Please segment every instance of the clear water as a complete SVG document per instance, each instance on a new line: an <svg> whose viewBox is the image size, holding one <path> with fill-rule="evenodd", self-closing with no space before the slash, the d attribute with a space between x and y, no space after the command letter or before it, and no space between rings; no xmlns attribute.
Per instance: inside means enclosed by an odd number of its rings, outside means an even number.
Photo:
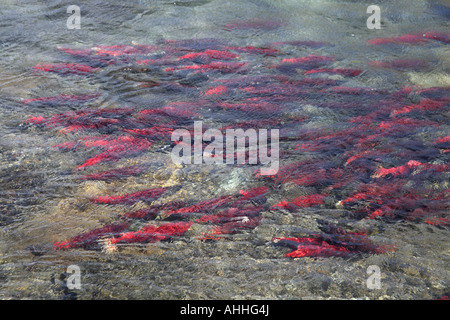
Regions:
<svg viewBox="0 0 450 320"><path fill-rule="evenodd" d="M203 227L195 225L182 237L167 241L146 244L126 245L114 251L77 249L62 251L53 250L54 243L113 222L130 208L124 205L96 205L88 201L90 197L134 192L149 187L182 185L182 190L162 200L204 200L265 184L253 176L253 167L220 166L176 168L171 163L168 153L153 151L121 160L121 165L150 164L145 174L110 182L79 180L81 173L73 169L95 154L94 150L63 152L51 146L81 138L77 133L71 135L24 124L32 116L46 117L80 108L77 103L29 105L22 102L27 99L52 96L100 93L100 97L83 106L99 108L131 107L140 109L158 107L170 102L195 100L196 92L145 89L138 85L143 81L163 80L160 75L128 73L113 66L106 71L90 77L70 76L36 72L33 67L40 63L74 62L56 48L62 47L80 49L121 44L154 44L163 39L177 40L202 38L219 39L237 46L265 46L273 42L304 40L328 42L334 45L323 48L287 47L284 53L288 58L313 54L337 56L339 60L337 67L366 70L362 76L346 79L346 87L363 87L393 91L409 86L424 88L450 86L448 44L434 43L429 45L367 46L367 40L430 31L448 33L450 3L446 1L377 1L381 8L382 30L369 30L366 25L368 1L249 1L188 0L178 1L78 1L81 11L81 30L67 30L67 3L62 1L1 1L0 10L0 298L7 299L291 299L435 299L449 294L449 256L448 227L402 220L395 221L351 219L347 210L331 205L294 211L262 211L262 222L254 229L235 234L220 241L207 242L196 239ZM371 239L376 243L394 245L396 252L347 258L340 257L291 259L284 256L291 250L273 246L272 237L298 237L317 232L320 220L343 225L353 230L372 229ZM341 119L360 114L357 109L338 111L296 101L289 103L289 112L309 118L299 129L342 128ZM412 69L400 72L390 69L368 68L370 61L402 59L412 57L424 59L431 67L425 71ZM203 113L204 121L213 126L243 120L259 120L259 115L241 115L211 111ZM266 66L277 62L277 56L244 55L251 68L250 75L258 75ZM441 125L437 132L424 131L424 140L431 143L432 135L448 136L448 104L445 110L429 116L431 121L439 117ZM65 284L67 267L74 264L80 266L82 289L68 290ZM381 271L381 289L367 289L367 267L378 265ZM272 192L268 199L270 205L299 194L288 186ZM223 28L229 24L250 21L268 22L255 27ZM429 182L448 187L448 173L443 173L435 180L431 176ZM378 106L372 97L358 97L357 103L372 103L375 110ZM289 154L282 164L300 160ZM119 166L106 164L101 168L108 170ZM141 202L131 208L141 210Z"/></svg>

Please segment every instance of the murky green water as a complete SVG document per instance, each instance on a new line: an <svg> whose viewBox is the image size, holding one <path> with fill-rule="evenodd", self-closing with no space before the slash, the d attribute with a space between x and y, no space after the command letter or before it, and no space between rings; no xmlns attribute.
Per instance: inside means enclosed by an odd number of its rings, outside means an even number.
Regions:
<svg viewBox="0 0 450 320"><path fill-rule="evenodd" d="M255 229L233 235L224 241L206 242L196 239L203 226L193 226L185 236L170 241L138 245L125 245L117 250L53 250L54 243L115 221L118 216L131 210L126 206L99 206L89 202L89 197L135 191L150 187L183 185L183 189L163 200L206 199L262 185L254 176L252 167L212 166L176 168L164 152L145 153L133 158L121 160L120 165L149 164L149 168L144 174L113 182L79 181L80 173L75 170L92 153L59 152L53 145L81 137L24 125L28 117L51 115L76 109L78 105L27 106L22 100L47 96L100 93L101 97L86 104L100 108L161 106L168 100L183 101L190 98L190 92L169 92L139 88L138 82L154 80L137 75L131 79L124 79L121 73L104 73L96 77L61 76L36 72L32 68L39 63L67 62L57 47L82 49L119 44L155 44L161 39L179 39L206 38L221 39L239 46L263 46L273 42L308 40L328 42L334 45L325 49L290 48L292 55L323 54L338 56L340 66L367 70L368 61L414 56L431 62L432 70L397 72L390 70L372 70L369 76L350 79L345 86L363 86L378 89L398 90L406 86L443 87L450 85L449 45L423 46L400 46L393 48L367 46L367 40L432 30L448 33L450 3L446 1L381 1L382 30L369 30L366 25L368 1L248 1L189 0L183 1L78 1L81 11L81 30L69 30L66 26L68 3L61 1L2 1L0 9L0 299L327 299L435 299L449 294L449 255L448 228L407 221L388 223L376 220L351 220L346 210L334 207L308 208L295 212L266 210L262 212L262 221ZM290 249L275 247L271 239L280 236L299 236L318 231L318 220L336 224L342 222L354 229L373 229L371 239L380 244L396 245L397 251L378 255L366 255L350 258L285 258ZM294 103L290 111L311 117L310 128L339 126L340 113ZM66 287L68 265L80 266L82 288L70 290ZM381 289L367 289L367 268L372 265L380 266ZM224 28L227 24L253 20L275 22L259 28ZM292 192L287 186L267 198L272 206ZM251 75L258 75L258 66L273 61L269 58L248 58L253 67ZM204 120L213 125L227 119L223 114L210 112ZM448 119L442 135L448 135ZM138 210L142 204L137 203L131 209Z"/></svg>

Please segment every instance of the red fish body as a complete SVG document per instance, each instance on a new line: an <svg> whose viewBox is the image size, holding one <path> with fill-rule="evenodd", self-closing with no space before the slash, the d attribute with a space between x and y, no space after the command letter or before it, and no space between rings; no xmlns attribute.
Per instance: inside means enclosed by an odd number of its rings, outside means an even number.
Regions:
<svg viewBox="0 0 450 320"><path fill-rule="evenodd" d="M432 31L430 32L425 32L423 35L424 38L430 39L438 41L445 43L450 43L450 35L444 33Z"/></svg>
<svg viewBox="0 0 450 320"><path fill-rule="evenodd" d="M238 221L227 222L215 227L212 232L202 234L199 238L199 240L211 240L215 241L217 240L221 240L224 235L230 235L235 234L244 230L251 230L257 227L262 219L260 216L251 218L246 217L236 220Z"/></svg>
<svg viewBox="0 0 450 320"><path fill-rule="evenodd" d="M155 189L149 189L129 194L118 196L103 196L90 199L91 202L101 204L133 204L140 201L149 200L153 200L157 199L165 193L169 188L157 188Z"/></svg>
<svg viewBox="0 0 450 320"><path fill-rule="evenodd" d="M214 87L207 90L203 92L203 95L221 95L227 92L228 92L228 88L225 86L220 85L215 87Z"/></svg>
<svg viewBox="0 0 450 320"><path fill-rule="evenodd" d="M323 204L324 203L324 199L326 196L322 194L316 194L312 195L306 196L301 196L291 202L283 201L279 202L278 204L274 205L274 208L282 208L290 210L295 210L302 207L311 207L317 205Z"/></svg>
<svg viewBox="0 0 450 320"><path fill-rule="evenodd" d="M189 53L187 54L177 58L179 60L187 59L190 60L206 57L212 59L227 60L234 59L238 58L238 55L228 51L210 50L209 49L204 51L200 52Z"/></svg>
<svg viewBox="0 0 450 320"><path fill-rule="evenodd" d="M64 132L79 131L93 129L99 129L110 125L119 123L121 121L118 118L130 115L134 111L129 108L117 108L115 109L84 109L75 111L71 111L55 115L48 119L41 117L31 117L27 122L35 124L40 124L44 125L48 128L52 128L62 126Z"/></svg>
<svg viewBox="0 0 450 320"><path fill-rule="evenodd" d="M90 66L81 64L73 63L60 63L58 64L39 64L34 67L37 70L41 70L47 72L52 72L64 75L67 74L71 74L84 75L89 74L95 72L99 70L98 68L94 68Z"/></svg>
<svg viewBox="0 0 450 320"><path fill-rule="evenodd" d="M121 216L121 219L126 220L134 219L138 219L147 220L154 219L159 213L164 212L176 210L182 208L186 206L185 202L181 201L173 201L164 204L158 205L153 205L146 209L137 210L137 211L128 212Z"/></svg>
<svg viewBox="0 0 450 320"><path fill-rule="evenodd" d="M314 238L274 238L272 241L279 244L287 246L295 250L285 255L288 257L294 258L309 257L322 257L341 256L345 256L349 255L350 251L344 247L339 247L331 245L324 241L320 239Z"/></svg>
<svg viewBox="0 0 450 320"><path fill-rule="evenodd" d="M403 35L395 37L390 38L386 38L372 39L367 42L370 44L376 45L393 44L391 43L400 44L421 44L426 43L429 41L422 35L417 35L411 34L409 35Z"/></svg>
<svg viewBox="0 0 450 320"><path fill-rule="evenodd" d="M165 140L170 141L172 133L175 129L173 127L165 126L154 126L149 128L143 129L124 129L125 132L139 136L144 136L153 140Z"/></svg>
<svg viewBox="0 0 450 320"><path fill-rule="evenodd" d="M92 54L93 50L89 49L79 49L61 48L57 48L60 50L65 53L75 56L88 56Z"/></svg>
<svg viewBox="0 0 450 320"><path fill-rule="evenodd" d="M110 161L116 161L125 156L135 153L140 152L149 148L153 143L147 140L148 139L144 139L133 137L126 136L117 139L110 143L109 144L107 150L89 159L83 164L77 167L80 169L84 169L87 167L95 165L103 162Z"/></svg>
<svg viewBox="0 0 450 320"><path fill-rule="evenodd" d="M166 72L170 72L184 70L195 70L198 72L205 72L210 70L214 70L225 73L235 72L247 65L247 63L243 62L242 63L238 62L221 62L212 62L208 64L194 65L190 65L173 67L169 67L164 69Z"/></svg>
<svg viewBox="0 0 450 320"><path fill-rule="evenodd" d="M160 226L150 225L145 226L136 232L126 232L122 234L118 237L111 239L111 244L128 243L151 243L166 240L169 238L182 235L189 230L193 223L194 222L174 222L172 223L165 223Z"/></svg>
<svg viewBox="0 0 450 320"><path fill-rule="evenodd" d="M227 51L228 50L239 52L254 54L260 54L268 56L273 56L279 53L279 49L269 48L263 48L251 46L239 47L240 46L236 46L232 47L226 47Z"/></svg>
<svg viewBox="0 0 450 320"><path fill-rule="evenodd" d="M112 224L96 229L90 231L76 236L68 240L60 242L56 242L53 246L54 249L59 250L65 250L75 248L87 248L96 244L99 239L107 236L111 237L119 234L124 230L129 227L129 223L125 222L121 222Z"/></svg>
<svg viewBox="0 0 450 320"><path fill-rule="evenodd" d="M282 59L281 63L275 67L280 71L285 72L292 72L298 69L302 69L309 70L318 68L329 64L334 61L334 57L328 56L308 55L310 56L295 58L288 58Z"/></svg>
<svg viewBox="0 0 450 320"><path fill-rule="evenodd" d="M421 169L419 168L427 169L431 169L440 172L448 171L450 167L446 165L442 165L423 163L414 160L410 160L407 164L397 167L389 168L390 169L380 168L373 176L377 178L388 176L386 175L391 175L395 176L404 175L414 169Z"/></svg>
<svg viewBox="0 0 450 320"><path fill-rule="evenodd" d="M392 44L407 44L418 45L426 43L430 40L434 40L439 41L445 43L449 43L450 35L438 32L426 32L421 34L410 34L389 38L385 38L373 39L368 41L369 44L377 45Z"/></svg>
<svg viewBox="0 0 450 320"><path fill-rule="evenodd" d="M439 109L445 106L445 102L432 100L430 99L422 99L418 104L414 104L406 106L398 110L395 110L391 113L394 115L398 115L408 113L414 111L421 111L434 110Z"/></svg>
<svg viewBox="0 0 450 320"><path fill-rule="evenodd" d="M265 196L269 191L268 187L263 186L265 187L259 187L251 189L248 191L244 190L240 190L240 194L242 195L240 199L233 203L233 206L239 205L245 202L252 201L256 201L261 199L265 197Z"/></svg>
<svg viewBox="0 0 450 320"><path fill-rule="evenodd" d="M184 235L194 223L210 230L198 238L204 240L220 240L242 231L251 231L264 221L261 212L270 206L266 203L282 184L305 186L306 195L276 203L271 209L283 208L292 211L324 205L334 198L352 218L377 220L370 223L402 220L433 225L448 225L448 193L440 187L450 167L442 163L449 149L449 140L443 128L445 108L450 100L448 87L424 88L408 87L395 91L352 86L364 70L334 66L334 61L345 61L330 55L291 56L291 52L308 52L309 48L323 48L331 44L313 41L287 41L270 43L264 47L231 45L219 39L189 39L185 40L162 40L156 45L124 45L102 46L84 50L60 49L78 63L40 64L34 69L61 74L88 75L102 69L107 70L103 76L106 84L114 84L123 77L127 94L130 87L145 91L151 97L136 109L125 108L107 109L78 109L71 104L93 100L93 95L63 95L24 100L24 104L36 103L45 105L70 103L69 107L75 110L46 117L34 116L27 123L58 129L60 133L87 134L56 146L62 150L96 153L77 168L82 169L143 153L156 144L164 151L183 141L169 142L174 129L181 128L193 135L192 120L215 119L223 129L278 128L280 132L282 168L272 176L255 175L264 186L242 190L236 194L191 203L173 202L152 205L146 208L127 212L119 216L120 223L108 225L55 244L56 249L97 247L105 238L112 244L157 242ZM372 243L365 232L349 232L336 227L326 227L323 233L300 238L274 238L275 242L289 246L294 250L288 257L345 257L361 253L379 254L388 250ZM91 198L91 203L132 205L140 201L150 202L163 196L170 188L156 188L137 192ZM379 45L388 44L437 46L448 42L448 35L436 32L369 40L370 44ZM106 181L139 175L150 165L137 165L87 174L80 179ZM425 70L430 67L427 61L415 59L374 61L371 66L398 70ZM228 25L227 29L252 29L269 30L274 26L271 21L254 20ZM236 166L250 164L239 159L249 159L247 149L234 152ZM130 225L156 219L158 223L131 230ZM309 117L298 115L304 105ZM225 158L225 154L215 153L213 157ZM132 93L130 102L140 98ZM237 121L248 115L252 120ZM430 177L434 178L433 188L429 185ZM322 117L331 121L323 124Z"/></svg>
<svg viewBox="0 0 450 320"><path fill-rule="evenodd" d="M387 247L381 247L373 244L364 232L349 232L337 227L332 226L327 228L327 233L316 235L312 237L296 238L274 238L273 242L290 247L295 250L292 252L287 254L286 257L296 258L309 256L314 257L347 256L359 253L363 253L378 254L393 250L393 248Z"/></svg>
<svg viewBox="0 0 450 320"><path fill-rule="evenodd" d="M193 205L186 207L166 212L166 216L175 215L183 215L187 214L194 213L208 212L224 205L230 202L233 198L233 196L224 196L203 201L197 203Z"/></svg>

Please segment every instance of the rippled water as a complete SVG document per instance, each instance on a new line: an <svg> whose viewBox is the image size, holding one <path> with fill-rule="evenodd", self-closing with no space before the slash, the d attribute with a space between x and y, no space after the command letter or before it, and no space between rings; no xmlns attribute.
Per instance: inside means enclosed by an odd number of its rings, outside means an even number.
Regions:
<svg viewBox="0 0 450 320"><path fill-rule="evenodd" d="M403 212L392 218L363 219L357 210L338 203L356 192L359 184L380 181L370 176L331 191L321 205L293 210L270 210L282 200L291 201L300 196L325 193L328 187L346 178L347 171L336 181L321 181L317 184L293 183L288 170L282 183L256 177L252 166L175 166L170 159L170 143L158 143L149 150L83 171L75 169L100 152L94 147L65 152L53 146L71 141L83 141L84 132L66 132L27 123L30 117L50 118L56 114L84 109L110 109L128 107L136 112L164 107L172 102L192 102L187 111L200 111L199 119L213 129L243 121L281 120L277 125L286 139L281 144L282 166L307 159L315 159L324 169L349 168L339 164L353 144L345 146L333 141L333 150L292 151L306 141L307 133L329 133L348 128L349 119L381 110L393 100L392 94L407 87L419 90L450 87L448 43L433 40L423 44L368 45L367 40L433 31L448 34L450 5L447 1L380 1L382 30L371 30L366 27L368 1L241 1L187 0L183 1L80 1L81 29L69 30L66 26L68 3L61 1L3 1L0 7L0 227L0 297L4 299L264 299L336 298L341 299L435 299L449 294L449 268L448 223L434 224L404 218L403 211L409 214L408 201L401 197L395 205ZM158 242L105 245L107 239L97 239L98 246L56 251L53 244L117 222L124 213L146 208L150 205L142 201L129 205L98 204L89 200L94 197L120 195L157 187L169 187L171 191L155 202L161 204L176 200L192 203L260 187L269 188L257 225L226 236L217 241L206 241L199 236L212 230L210 225L199 223L191 217L180 221L193 223L185 234ZM225 46L269 48L270 43L292 41L318 41L329 45L283 45L275 55L236 52L248 68L234 73L164 73L160 69L136 64L136 58L111 65L102 65L102 70L91 75L63 75L35 70L37 64L80 62L77 58L62 52L58 48L84 49L117 45L157 45L163 40L207 39L206 44L192 50L219 49ZM338 81L336 86L371 88L380 94L365 93L343 98L324 87L287 101L285 92L275 94L274 90L290 89L291 85L248 85L245 94L237 90L216 98L204 95L217 80L271 76L286 76L293 81L303 79L303 71L285 72L276 68L280 60L311 55L335 56L334 68L351 68L363 71L359 76L327 75L312 78ZM448 135L448 89L438 96L444 103L439 109L413 115L412 119L434 123L413 130L386 137L382 146L406 150L395 157L380 154L369 158L383 168L403 166L410 160L437 165L448 165L448 153L432 144L434 140ZM320 233L329 225L336 225L352 232L367 230L372 242L382 247L395 247L395 251L377 254L363 253L347 256L288 258L292 249L274 244L273 237L306 237ZM264 87L269 93L258 92L279 107L281 112L231 112L211 107L215 103L238 103ZM418 180L425 189L438 193L448 190L448 171L433 171L434 166L425 176L418 171L405 178L406 188L413 189ZM128 177L106 181L79 179L85 175L132 165L144 165L145 171ZM25 103L28 98L96 94L92 100L37 103ZM66 286L68 265L80 266L82 288L70 290ZM366 284L368 266L379 266L381 273L381 288L369 290ZM416 59L410 66L399 68L374 66L372 61L390 61ZM434 209L440 218L447 219L448 199L444 197ZM148 222L136 219L126 231L135 232ZM386 190L397 183L395 176L379 185ZM90 134L118 136L108 127ZM323 171L311 165L311 172L305 171L297 179ZM165 57L166 52L152 52L151 58ZM158 216L150 223L165 223L164 216ZM419 96L409 95L410 103L418 103ZM182 125L189 127L194 119L187 117ZM371 118L375 123L390 120L386 118ZM204 107L198 101L207 99L211 103ZM179 42L170 44L174 48L184 46Z"/></svg>

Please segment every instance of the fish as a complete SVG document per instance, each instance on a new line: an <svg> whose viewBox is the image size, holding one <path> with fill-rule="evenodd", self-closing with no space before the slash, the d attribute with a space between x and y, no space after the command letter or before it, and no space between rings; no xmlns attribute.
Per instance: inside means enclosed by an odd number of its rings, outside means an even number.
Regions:
<svg viewBox="0 0 450 320"><path fill-rule="evenodd" d="M304 57L290 58L286 58L282 59L280 64L274 66L277 70L283 72L287 73L296 72L296 69L302 69L307 70L316 69L328 65L336 59L332 56L307 55L309 56Z"/></svg>
<svg viewBox="0 0 450 320"><path fill-rule="evenodd" d="M271 241L279 245L287 246L294 250L286 255L286 257L296 258L305 257L330 257L334 256L339 257L346 257L361 253L376 254L380 254L395 250L395 248L391 246L379 246L375 244L370 240L365 232L349 232L338 227L333 226L328 228L329 233L317 234L310 237L301 237L303 238L289 237L273 238Z"/></svg>
<svg viewBox="0 0 450 320"><path fill-rule="evenodd" d="M446 103L442 101L438 101L430 99L424 98L426 99L422 99L419 103L415 104L408 105L392 112L392 115L396 116L397 115L405 114L414 111L424 111L440 109L446 105Z"/></svg>
<svg viewBox="0 0 450 320"><path fill-rule="evenodd" d="M113 45L111 46L97 46L92 48L91 51L97 55L102 56L106 55L107 56L117 57L135 55L146 55L154 52L160 48L158 46L150 45Z"/></svg>
<svg viewBox="0 0 450 320"><path fill-rule="evenodd" d="M224 73L236 72L246 66L248 64L245 62L224 62L216 61L208 64L192 65L188 65L172 67L168 67L163 70L166 72L171 72L185 70L195 70L198 72L205 72L211 70L218 71Z"/></svg>
<svg viewBox="0 0 450 320"><path fill-rule="evenodd" d="M116 57L103 54L97 54L95 50L91 49L73 49L60 47L58 49L66 54L70 55L78 61L82 63L87 64L92 67L104 68L110 65L115 65L120 61Z"/></svg>
<svg viewBox="0 0 450 320"><path fill-rule="evenodd" d="M159 125L148 128L142 129L123 129L123 131L134 135L139 136L145 137L151 139L152 141L159 140L163 140L170 141L171 137L172 134L175 129L172 127L165 125Z"/></svg>
<svg viewBox="0 0 450 320"><path fill-rule="evenodd" d="M289 182L299 185L306 186L326 186L334 181L331 163L325 160L312 159L294 162L281 167L278 172L273 177L267 176L272 180L275 185L280 185Z"/></svg>
<svg viewBox="0 0 450 320"><path fill-rule="evenodd" d="M118 196L102 196L89 199L92 203L101 204L126 204L130 205L140 201L144 201L155 200L162 196L169 188L163 187L165 188L160 188L148 189L140 191L134 193L126 194Z"/></svg>
<svg viewBox="0 0 450 320"><path fill-rule="evenodd" d="M275 209L281 208L293 211L299 208L306 207L310 207L322 204L324 204L324 200L326 196L327 195L321 194L314 194L306 196L301 196L290 202L286 201L282 201L274 205L272 208Z"/></svg>
<svg viewBox="0 0 450 320"><path fill-rule="evenodd" d="M299 65L305 64L318 63L327 63L332 62L336 59L334 57L330 56L309 55L305 57L289 58L285 58L281 60L281 63L287 63Z"/></svg>
<svg viewBox="0 0 450 320"><path fill-rule="evenodd" d="M405 35L402 35L390 38L380 38L368 40L368 44L374 45L395 44L414 44L414 45L427 43L429 40L422 35L418 34L409 34Z"/></svg>
<svg viewBox="0 0 450 320"><path fill-rule="evenodd" d="M428 40L434 40L439 41L445 43L450 43L450 35L439 32L430 31L428 32L424 32L420 34L410 34L402 35L390 38L384 38L372 39L367 42L372 45L397 44L402 44L419 45L430 42Z"/></svg>
<svg viewBox="0 0 450 320"><path fill-rule="evenodd" d="M176 59L175 57L167 56L167 57L152 59L140 59L135 61L136 64L140 66L142 65L161 66L171 66L176 65Z"/></svg>
<svg viewBox="0 0 450 320"><path fill-rule="evenodd" d="M54 243L53 248L55 250L64 250L76 248L88 248L96 245L98 241L102 238L107 237L112 237L119 234L131 225L127 222L120 221L120 222L113 223L100 228L95 229L78 235L68 240L57 242Z"/></svg>
<svg viewBox="0 0 450 320"><path fill-rule="evenodd" d="M178 57L177 60L194 60L200 58L205 58L223 60L228 60L235 59L239 57L237 54L228 51L224 51L207 49L203 51L199 52L188 53L188 54Z"/></svg>
<svg viewBox="0 0 450 320"><path fill-rule="evenodd" d="M228 87L221 85L214 87L204 91L203 94L204 95L221 95L228 92Z"/></svg>
<svg viewBox="0 0 450 320"><path fill-rule="evenodd" d="M239 200L238 202L248 201L251 200L253 201L266 195L269 191L268 187L266 186L261 186L263 187L259 187L253 188L247 191L245 190L240 190L239 192L242 196Z"/></svg>
<svg viewBox="0 0 450 320"><path fill-rule="evenodd" d="M240 46L228 46L224 48L227 50L234 51L243 53L256 54L261 54L267 56L274 56L278 54L279 50L274 48L266 47L245 46L244 47Z"/></svg>
<svg viewBox="0 0 450 320"><path fill-rule="evenodd" d="M214 241L221 240L224 235L230 235L235 234L244 230L251 230L257 227L262 219L262 217L257 217L249 218L245 216L235 221L229 222L224 223L213 228L212 232L204 233L198 237L199 240L208 241Z"/></svg>
<svg viewBox="0 0 450 320"><path fill-rule="evenodd" d="M349 157L347 156L351 154L350 152L344 156L348 157L345 163L346 165L350 165L351 163L360 159L373 158L374 158L386 155L390 153L393 153L395 151L392 149L386 149L382 150L365 150L358 152L358 150L355 151L357 152ZM352 152L354 152L353 149Z"/></svg>
<svg viewBox="0 0 450 320"><path fill-rule="evenodd" d="M63 142L54 146L63 151L97 152L94 156L82 160L77 169L81 171L100 164L109 164L147 151L155 145L162 145L160 152L189 141L169 141L174 129L183 128L193 135L192 119L210 118L214 112L221 111L217 118L222 130L233 129L276 128L280 130L281 156L284 165L273 176L262 176L257 169L254 176L257 187L251 185L233 194L203 200L163 202L168 187L94 197L88 200L98 205L132 205L139 201L150 202L159 198L160 205L152 203L146 208L133 209L118 216L119 221L54 244L55 249L96 248L104 243L114 244L157 242L185 235L194 223L202 226L202 233L194 235L203 241L226 239L237 233L249 232L261 224L263 210L285 209L291 211L324 206L336 198L338 208L343 208L351 219L386 222L405 221L440 226L448 225L448 192L442 190L449 167L442 162L450 148L443 126L445 117L441 117L449 101L449 87L377 89L349 85L347 79L362 76L366 70L333 66L341 58L327 54L321 55L292 56L289 51L321 48L333 45L317 41L288 41L267 43L261 46L237 46L218 39L187 39L183 40L162 40L150 45L139 44L103 46L87 49L60 49L62 53L70 56L77 64L43 64L37 69L62 74L88 75L106 69L113 81L125 80L154 97L155 104L133 108L98 109L93 107L74 110L46 117L35 115L25 120L27 124L76 135L76 140ZM288 257L351 257L363 253L376 254L386 252L390 249L373 244L366 231L351 232L317 220L321 232L297 238L274 238L274 242L293 248ZM368 45L399 44L415 45L448 43L448 35L437 32L425 32L421 34L369 40ZM146 164L120 168L80 175L80 180L109 181L139 175L150 167ZM370 62L374 68L389 68L400 71L426 70L431 64L415 58ZM26 106L92 102L90 95L57 95L24 100ZM283 184L299 185L308 188L308 194L267 204ZM264 30L266 21L245 21L238 25L230 25L229 30L247 28ZM314 123L325 113L330 113L342 122L315 128ZM295 112L298 104L315 106L314 113L298 116ZM236 166L249 165L238 161L240 157L249 159L246 148L234 153ZM157 220L137 230L134 226L151 220ZM251 120L237 120L236 116L251 116ZM226 158L224 154L217 153L211 156ZM157 97L164 92L164 101ZM147 84L140 87L140 83L147 80ZM433 188L428 184L432 177Z"/></svg>
<svg viewBox="0 0 450 320"><path fill-rule="evenodd" d="M106 150L87 160L81 165L76 168L79 170L83 170L87 167L95 165L104 162L116 161L125 156L128 156L146 150L152 146L152 142L146 139L134 137L127 136L123 136L114 140L108 144L107 150Z"/></svg>
<svg viewBox="0 0 450 320"><path fill-rule="evenodd" d="M439 226L439 225L443 226L448 227L450 226L450 219L441 217L442 218L436 217L432 217L424 220L424 223L435 226Z"/></svg>
<svg viewBox="0 0 450 320"><path fill-rule="evenodd" d="M387 169L383 168L379 168L374 175L375 178L379 178L384 177L388 175L398 176L407 174L409 172L414 169L420 169L420 168L436 170L438 172L442 172L450 170L450 166L446 165L430 164L426 163L422 163L414 160L410 160L404 165Z"/></svg>
<svg viewBox="0 0 450 320"><path fill-rule="evenodd" d="M332 224L327 225L323 225L319 227L323 232L320 236L323 240L332 245L343 247L347 249L352 252L366 253L373 254L383 254L383 253L395 251L395 247L390 245L382 246L376 245L370 240L366 231L351 232Z"/></svg>
<svg viewBox="0 0 450 320"><path fill-rule="evenodd" d="M62 75L72 74L79 75L85 75L90 74L96 72L100 70L99 68L94 68L88 65L73 63L56 63L54 64L39 64L34 67L35 70L39 70L47 72L51 72L56 73Z"/></svg>
<svg viewBox="0 0 450 320"><path fill-rule="evenodd" d="M344 247L340 247L328 244L327 242L319 238L307 237L300 238L292 237L283 237L279 238L273 238L272 241L273 242L280 245L287 246L294 250L284 256L292 258L311 257L329 257L336 256L341 257L350 255L350 250Z"/></svg>
<svg viewBox="0 0 450 320"><path fill-rule="evenodd" d="M396 181L388 185L375 183L376 182L367 183L359 186L357 191L347 198L343 200L339 201L339 204L345 207L347 206L351 206L355 203L359 203L363 200L370 202L374 202L380 204L379 199L390 197L394 197L401 194L403 188L406 182L404 181Z"/></svg>
<svg viewBox="0 0 450 320"><path fill-rule="evenodd" d="M439 126L439 123L429 120L422 120L410 118L393 118L387 121L383 121L378 124L377 128L382 129L381 131L387 130L392 132L406 131L416 127L431 126Z"/></svg>
<svg viewBox="0 0 450 320"><path fill-rule="evenodd" d="M435 140L434 143L437 144L450 143L450 136L445 136L447 137L441 137Z"/></svg>
<svg viewBox="0 0 450 320"><path fill-rule="evenodd" d="M183 216L187 214L209 212L224 205L228 203L233 199L233 195L229 195L225 196L222 196L215 198L198 202L198 203L189 206L174 210L171 210L165 213L165 217L168 217L174 215L180 216L179 215Z"/></svg>
<svg viewBox="0 0 450 320"><path fill-rule="evenodd" d="M28 123L38 125L43 125L48 128L63 127L63 131L67 132L94 129L99 129L114 124L118 124L121 122L120 118L126 117L132 114L133 110L129 108L117 108L113 109L84 109L57 114L49 118L39 117L31 117L25 122Z"/></svg>
<svg viewBox="0 0 450 320"><path fill-rule="evenodd" d="M154 219L159 213L167 211L171 211L185 207L186 203L183 201L172 201L170 202L156 205L152 205L148 208L130 212L125 213L121 217L121 219L126 221L138 219L143 220L147 220Z"/></svg>
<svg viewBox="0 0 450 320"><path fill-rule="evenodd" d="M120 236L111 239L109 244L113 245L127 243L152 243L160 241L166 240L173 237L180 236L187 232L191 226L192 226L193 222L171 222L167 223L164 223L158 226L152 224L144 226L138 231L123 232Z"/></svg>
<svg viewBox="0 0 450 320"><path fill-rule="evenodd" d="M94 50L90 49L73 49L61 47L58 48L58 49L63 52L74 56L88 56L92 54Z"/></svg>
<svg viewBox="0 0 450 320"><path fill-rule="evenodd" d="M404 188L408 180L398 175L382 183L376 183L374 182L360 186L360 190L346 199L338 203L346 208L352 208L352 211L358 212L366 219L383 219L389 221L399 220L422 221L434 213L441 211L448 211L448 202L441 200L439 194L437 197L433 195L434 191L426 190L420 189L417 184L412 191ZM422 181L422 179L416 179L415 180Z"/></svg>

